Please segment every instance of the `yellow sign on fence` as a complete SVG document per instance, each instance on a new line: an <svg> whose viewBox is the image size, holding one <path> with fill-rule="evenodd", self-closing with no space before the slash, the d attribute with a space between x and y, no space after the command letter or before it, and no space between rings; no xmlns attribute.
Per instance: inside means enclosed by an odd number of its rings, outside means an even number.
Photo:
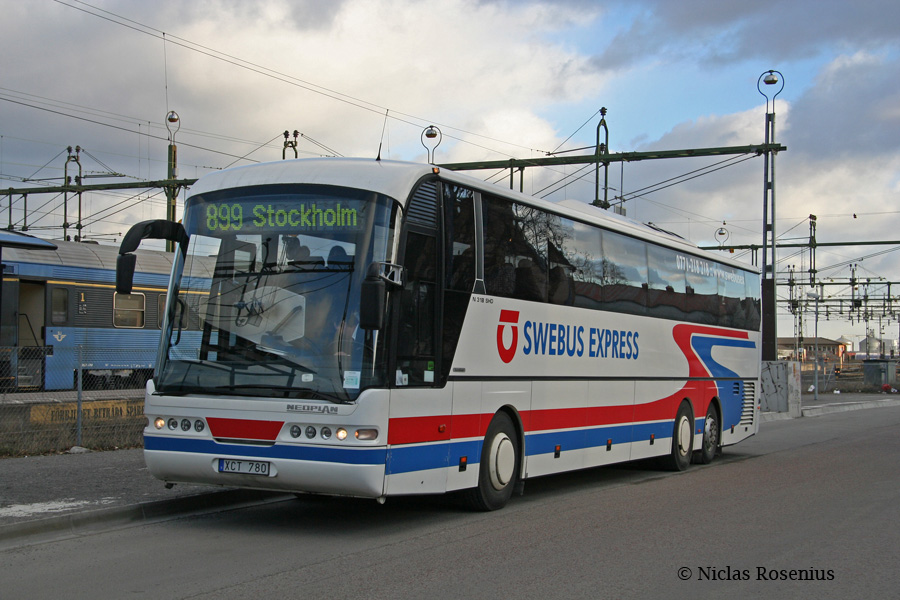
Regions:
<svg viewBox="0 0 900 600"><path fill-rule="evenodd" d="M107 421L139 417L143 415L143 400L104 400L102 401L82 402L82 422L101 421ZM77 403L68 403L35 405L31 407L30 418L31 423L53 424L66 423L73 423L77 421Z"/></svg>

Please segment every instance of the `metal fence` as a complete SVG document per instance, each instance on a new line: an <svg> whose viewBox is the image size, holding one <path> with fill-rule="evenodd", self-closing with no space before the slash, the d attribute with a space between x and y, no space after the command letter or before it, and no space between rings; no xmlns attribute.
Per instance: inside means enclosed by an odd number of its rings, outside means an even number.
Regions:
<svg viewBox="0 0 900 600"><path fill-rule="evenodd" d="M143 414L144 389L155 361L155 351L131 348L113 348L95 349L82 347L64 348L44 347L0 347L0 456L16 456L64 451L76 446L98 449L106 449L142 446L142 430L147 422Z"/></svg>

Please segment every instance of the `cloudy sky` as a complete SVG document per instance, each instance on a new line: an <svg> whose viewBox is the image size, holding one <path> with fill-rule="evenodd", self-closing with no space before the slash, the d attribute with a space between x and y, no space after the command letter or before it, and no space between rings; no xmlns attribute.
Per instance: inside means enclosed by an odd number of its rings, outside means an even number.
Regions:
<svg viewBox="0 0 900 600"><path fill-rule="evenodd" d="M193 0L29 0L0 0L0 188L60 184L69 146L81 146L80 164L93 183L165 178L167 111L176 109L182 120L176 138L180 177L192 178L227 166L282 159L284 129L301 131L300 156L345 155L387 158L425 162L427 155L419 140L424 126L436 123L444 134L434 162L540 157L552 152L589 153L596 140L599 107L605 106L612 153L762 144L767 100L756 89L760 75L771 68L783 73L783 89L775 101L776 140L789 150L777 156L776 199L779 242L807 241L810 214L818 215L818 241L900 240L900 4L889 0L755 0L518 0ZM665 227L701 245L715 244L719 227L728 230L728 244L762 243L763 158L739 156L648 161L610 166L609 197L625 196L627 215ZM82 211L85 237L112 242L136 220L165 216L162 193L86 193ZM822 276L845 284L855 263L857 276L870 279L869 296L884 295L886 281L900 282L900 245L819 248L815 261ZM559 167L526 171L525 191L552 200L594 198L593 168ZM62 197L35 194L28 199L30 232L50 239L62 236ZM820 324L821 335L862 337L864 326L829 312ZM783 248L778 271L809 269L809 254ZM792 336L795 323L783 308L778 335ZM897 318L884 317L885 337L900 336ZM847 285L826 287L828 297L850 298ZM13 225L22 226L22 197L14 197ZM10 222L8 199L1 196L0 223ZM474 175L506 184L502 173L478 172ZM69 222L76 221L75 206L70 203Z"/></svg>

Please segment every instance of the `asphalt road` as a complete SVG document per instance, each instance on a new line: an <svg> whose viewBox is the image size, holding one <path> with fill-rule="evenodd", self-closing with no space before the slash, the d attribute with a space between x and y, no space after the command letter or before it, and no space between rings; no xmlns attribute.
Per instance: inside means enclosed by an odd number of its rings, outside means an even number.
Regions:
<svg viewBox="0 0 900 600"><path fill-rule="evenodd" d="M678 598L762 597L770 598L858 598L895 597L900 586L898 535L900 531L900 437L900 406L765 423L759 436L732 448L711 466L693 466L685 473L662 473L644 465L596 469L526 482L525 494L494 513L470 513L451 496L391 499L383 506L372 501L308 497L91 533L0 552L0 598L237 598L260 597L317 598L642 598L664 596Z"/></svg>

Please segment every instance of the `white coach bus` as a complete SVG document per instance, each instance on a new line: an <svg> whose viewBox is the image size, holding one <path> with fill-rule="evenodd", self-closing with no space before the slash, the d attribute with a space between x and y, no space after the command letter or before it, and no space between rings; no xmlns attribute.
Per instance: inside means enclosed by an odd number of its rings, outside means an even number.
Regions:
<svg viewBox="0 0 900 600"><path fill-rule="evenodd" d="M180 482L376 498L460 490L473 507L483 510L500 509L527 478L655 456L673 470L712 461L721 447L741 441L757 432L760 361L760 273L737 262L719 259L676 236L577 202L549 203L434 166L385 161L333 158L285 161L230 169L204 176L189 191L183 224L152 220L134 226L120 246L117 291L130 293L133 252L143 238L173 239L177 244L156 371L146 390L145 458L151 473L168 484Z"/></svg>

